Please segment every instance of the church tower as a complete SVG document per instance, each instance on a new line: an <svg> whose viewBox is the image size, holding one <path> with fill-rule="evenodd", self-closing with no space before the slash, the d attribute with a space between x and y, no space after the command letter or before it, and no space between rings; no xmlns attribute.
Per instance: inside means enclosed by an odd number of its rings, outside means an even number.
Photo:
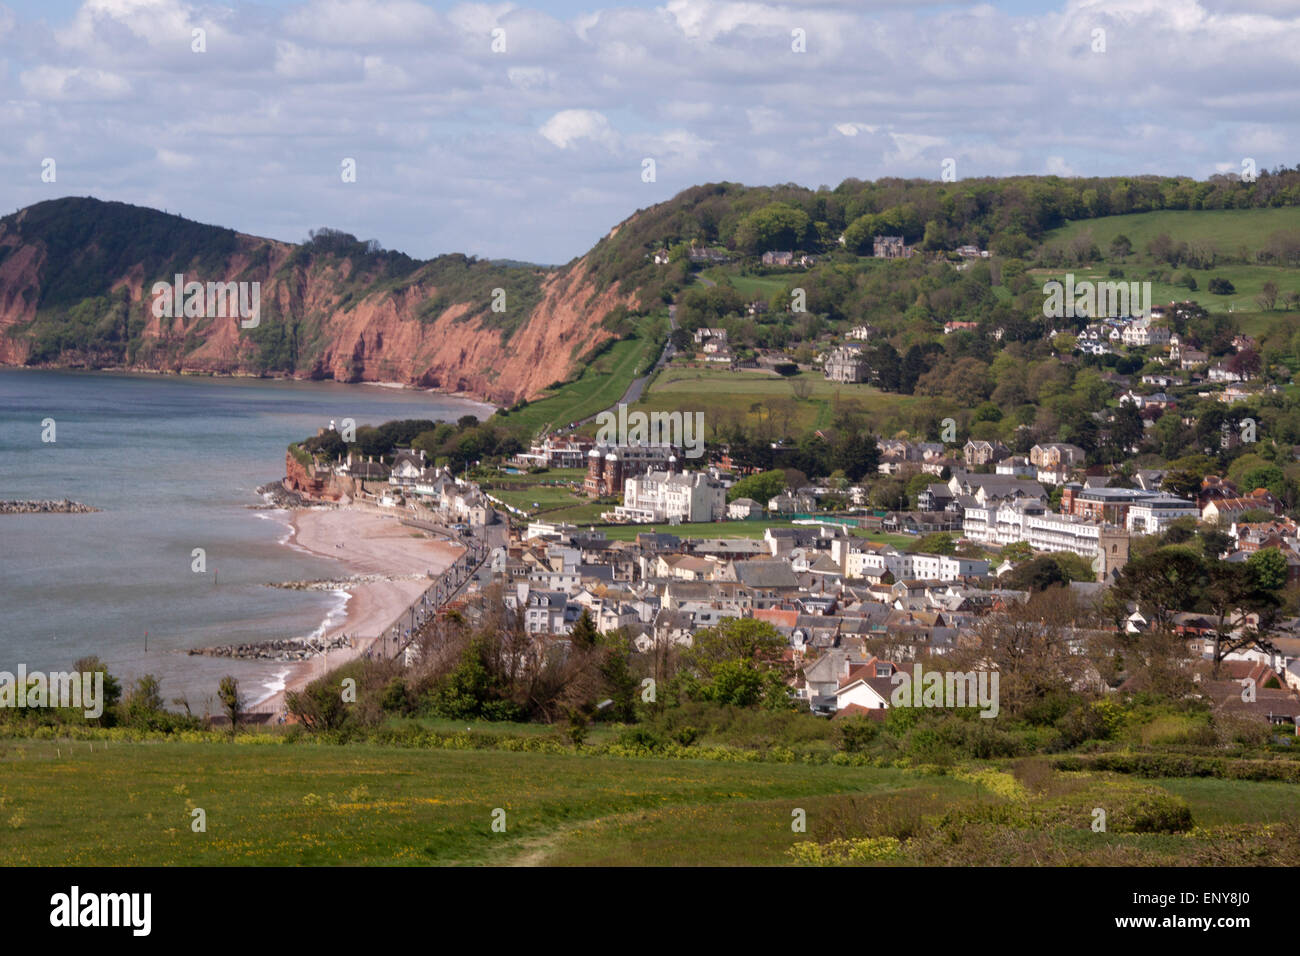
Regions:
<svg viewBox="0 0 1300 956"><path fill-rule="evenodd" d="M1097 580L1104 583L1111 582L1128 561L1130 538L1126 530L1115 527L1104 527L1099 530L1099 554L1094 566L1098 575Z"/></svg>

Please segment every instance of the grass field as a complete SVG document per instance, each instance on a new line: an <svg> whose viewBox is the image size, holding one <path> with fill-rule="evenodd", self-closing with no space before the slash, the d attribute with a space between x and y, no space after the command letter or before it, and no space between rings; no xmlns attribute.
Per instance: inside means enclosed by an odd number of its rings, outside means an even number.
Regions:
<svg viewBox="0 0 1300 956"><path fill-rule="evenodd" d="M404 750L372 746L258 746L173 742L96 744L25 742L5 744L0 820L7 838L0 842L0 865L254 865L439 864L545 862L548 849L562 837L566 845L627 863L725 862L780 863L792 840L791 811L838 793L882 792L905 785L909 774L900 770L593 757L487 751ZM687 821L702 807L733 805L733 834L698 832L686 859L678 858L670 840L651 855L624 856L616 829L584 841L581 828L597 821L644 820L646 814ZM192 810L206 811L206 833L191 832ZM493 810L505 810L505 833L493 832ZM955 794L972 793L971 786L953 782Z"/></svg>
<svg viewBox="0 0 1300 956"><path fill-rule="evenodd" d="M507 490L496 488L487 489L492 495L517 508L534 513L539 513L574 504L578 500L568 488L538 485L524 490Z"/></svg>
<svg viewBox="0 0 1300 956"><path fill-rule="evenodd" d="M1151 281L1151 304L1156 305L1185 300L1195 301L1209 312L1229 312L1239 314L1244 325L1271 319L1285 321L1287 313L1280 311L1262 313L1255 299L1267 281L1274 281L1282 292L1300 288L1300 276L1293 270L1268 266L1244 265L1228 265L1206 270L1173 270L1178 274L1191 271L1198 284L1197 290L1190 290L1185 286ZM1073 273L1076 285L1085 280L1096 282L1143 282L1147 267L1130 266L1124 268L1124 279L1109 278L1109 265L1068 269L1035 269L1030 272L1044 283L1050 280L1063 281L1066 273ZM1236 290L1231 296L1212 294L1208 291L1209 280L1215 277L1227 278Z"/></svg>
<svg viewBox="0 0 1300 956"><path fill-rule="evenodd" d="M802 270L781 274L762 276L737 274L725 268L714 267L700 273L713 281L730 283L744 297L769 301L773 295L786 289Z"/></svg>
<svg viewBox="0 0 1300 956"><path fill-rule="evenodd" d="M829 381L820 373L802 372L788 378L768 375L705 369L670 367L661 372L635 407L647 411L704 411L707 436L711 436L714 429L737 417L752 427L761 413L755 406L777 400L791 400L788 434L796 435L830 425L835 404L840 401L857 403L869 416L894 415L935 400L924 397L886 393L866 384L842 384ZM807 399L796 399L791 384L796 380L806 383L809 392ZM778 431L787 432L786 421L778 416ZM941 400L935 407L939 409L946 407Z"/></svg>
<svg viewBox="0 0 1300 956"><path fill-rule="evenodd" d="M497 473L489 477L479 479L479 483L486 488L523 485L546 485L558 482L575 481L581 483L587 473L584 468L556 468L534 473L515 474Z"/></svg>
<svg viewBox="0 0 1300 956"><path fill-rule="evenodd" d="M990 764L956 767L942 774L900 768L483 750L395 748L359 743L345 745L149 742L6 740L0 752L1 865L779 865L813 854L815 862L939 863L945 865L1296 863L1294 785L1211 779L1129 780L1114 775L1038 773L1029 785ZM1091 806L1110 806L1117 825L1125 802L1140 809L1158 794L1164 806L1186 805L1191 816L1180 832L1090 831ZM886 851L877 858L821 856L842 841L864 840ZM194 832L195 810L202 810L206 830ZM806 829L791 826L802 815Z"/></svg>
<svg viewBox="0 0 1300 956"><path fill-rule="evenodd" d="M1046 244L1066 242L1088 232L1104 256L1113 238L1122 233L1130 239L1135 253L1143 254L1147 244L1161 234L1167 234L1175 241L1204 241L1213 243L1224 253L1235 254L1243 247L1252 253L1258 250L1273 231L1300 228L1300 206L1234 210L1170 210L1105 217L1074 222L1048 233L1043 239Z"/></svg>

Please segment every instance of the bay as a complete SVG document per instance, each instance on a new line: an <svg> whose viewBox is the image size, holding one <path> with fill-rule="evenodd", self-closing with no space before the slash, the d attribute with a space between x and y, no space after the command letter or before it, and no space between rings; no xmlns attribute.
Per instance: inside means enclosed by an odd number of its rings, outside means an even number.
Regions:
<svg viewBox="0 0 1300 956"><path fill-rule="evenodd" d="M0 515L0 670L60 670L89 653L100 656L125 685L147 672L160 677L165 700L185 699L196 713L216 712L216 683L226 672L235 675L250 702L278 689L289 665L188 656L190 648L309 635L344 607L339 593L294 591L266 586L272 582L339 577L337 563L292 548L286 512L264 509L255 488L283 476L286 445L350 417L360 426L404 418L453 421L469 413L486 419L492 407L455 396L370 385L96 372L0 369L0 499L71 499L103 510L92 514ZM204 549L206 572L192 571L194 548ZM55 442L42 442L43 421L54 420Z"/></svg>

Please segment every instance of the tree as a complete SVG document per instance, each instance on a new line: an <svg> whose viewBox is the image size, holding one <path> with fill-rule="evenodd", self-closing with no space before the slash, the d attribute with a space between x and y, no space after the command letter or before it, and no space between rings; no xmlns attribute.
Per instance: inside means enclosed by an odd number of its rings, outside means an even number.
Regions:
<svg viewBox="0 0 1300 956"><path fill-rule="evenodd" d="M829 462L833 469L842 470L851 481L858 482L866 475L876 473L879 460L879 450L874 437L859 430L838 436L832 445Z"/></svg>
<svg viewBox="0 0 1300 956"><path fill-rule="evenodd" d="M1216 675L1222 661L1231 653L1248 648L1259 647L1263 638L1262 630L1247 619L1254 613L1261 621L1277 603L1275 596L1262 584L1271 577L1269 570L1261 573L1260 567L1215 560L1208 566L1207 583L1202 594L1215 619L1213 662ZM1281 560L1281 555L1274 549L1264 549L1251 558L1271 550ZM1285 560L1282 560L1283 581L1285 581Z"/></svg>
<svg viewBox="0 0 1300 956"><path fill-rule="evenodd" d="M1257 297L1257 301L1265 311L1271 311L1275 306L1278 298L1279 290L1277 283L1272 280L1268 280L1263 284L1261 292Z"/></svg>
<svg viewBox="0 0 1300 956"><path fill-rule="evenodd" d="M1033 594L1024 605L1014 601L1006 610L983 617L975 626L972 641L964 641L952 653L953 669L998 671L1000 714L1014 717L1050 698L1071 693L1085 677L1089 662L1085 656L1073 652L1076 622L1086 616L1069 589L1057 588L1045 594Z"/></svg>
<svg viewBox="0 0 1300 956"><path fill-rule="evenodd" d="M600 714L607 719L629 723L635 719L636 692L639 686L629 667L629 658L631 651L631 641L622 629L603 636L600 642L604 653L600 669L611 704Z"/></svg>
<svg viewBox="0 0 1300 956"><path fill-rule="evenodd" d="M578 619L574 624L569 636L571 642L575 647L585 650L590 650L596 646L600 636L588 609L584 607Z"/></svg>
<svg viewBox="0 0 1300 956"><path fill-rule="evenodd" d="M1157 236L1147 245L1146 250L1151 257L1158 261L1170 261L1170 265L1174 264L1171 259L1174 253L1174 243L1168 234L1162 233Z"/></svg>
<svg viewBox="0 0 1300 956"><path fill-rule="evenodd" d="M73 666L73 672L80 674L103 673L103 685L101 706L102 710L101 716L94 719L96 723L106 726L112 725L115 719L117 706L121 698L122 691L120 682L108 672L107 667L98 656L89 656L77 660Z"/></svg>
<svg viewBox="0 0 1300 956"><path fill-rule="evenodd" d="M787 641L770 623L749 618L728 618L715 627L705 629L695 633L692 646L683 656L691 672L690 685L696 695L705 700L739 706L749 706L760 702L769 707L779 708L789 706L789 696L785 681L794 671L782 658Z"/></svg>
<svg viewBox="0 0 1300 956"><path fill-rule="evenodd" d="M236 734L238 723L244 712L244 701L240 693L237 680L232 676L228 675L220 679L218 691L218 698L225 713L230 721L232 742Z"/></svg>
<svg viewBox="0 0 1300 956"><path fill-rule="evenodd" d="M1126 259L1131 254L1132 248L1132 242L1126 235L1118 234L1112 240L1109 247L1109 253L1112 258Z"/></svg>
<svg viewBox="0 0 1300 956"><path fill-rule="evenodd" d="M784 472L777 470L769 470L758 474L748 476L736 482L728 491L728 500L733 501L739 498L750 498L765 506L773 498L785 491L786 481Z"/></svg>
<svg viewBox="0 0 1300 956"><path fill-rule="evenodd" d="M288 712L296 717L303 726L312 732L337 730L346 722L349 711L344 702L340 681L336 678L328 675L309 682L302 691L288 691L285 696L285 705Z"/></svg>
<svg viewBox="0 0 1300 956"><path fill-rule="evenodd" d="M1004 577L1005 586L1011 589L1039 592L1068 583L1068 578L1059 563L1050 556L1046 555L1034 558L1018 566Z"/></svg>
<svg viewBox="0 0 1300 956"><path fill-rule="evenodd" d="M1240 375L1244 378L1250 378L1259 372L1262 363L1261 358L1255 350L1246 348L1232 356L1227 364L1230 371Z"/></svg>
<svg viewBox="0 0 1300 956"><path fill-rule="evenodd" d="M158 678L152 674L146 674L137 680L130 696L130 703L149 711L157 711L163 709L163 702L160 691L161 684Z"/></svg>
<svg viewBox="0 0 1300 956"><path fill-rule="evenodd" d="M1204 553L1208 560L1216 560L1233 546L1233 540L1230 535L1214 526L1207 526L1198 531Z"/></svg>
<svg viewBox="0 0 1300 956"><path fill-rule="evenodd" d="M1151 555L1132 560L1125 565L1115 586L1118 593L1126 599L1137 602L1142 611L1157 629L1166 631L1173 614L1193 606L1200 596L1206 581L1206 568L1203 560L1197 552L1187 547L1169 546L1158 550Z"/></svg>
<svg viewBox="0 0 1300 956"><path fill-rule="evenodd" d="M951 534L944 532L936 532L921 536L907 546L908 552L926 553L944 555L953 555L956 550L955 542Z"/></svg>
<svg viewBox="0 0 1300 956"><path fill-rule="evenodd" d="M1193 466L1173 469L1166 473L1161 483L1161 489L1171 494L1183 497L1195 497L1199 491L1206 471Z"/></svg>
<svg viewBox="0 0 1300 956"><path fill-rule="evenodd" d="M1280 590L1287 585L1288 577L1288 566L1285 558L1277 548L1264 548L1257 551L1248 558L1247 566L1253 575L1255 583L1260 589L1271 592Z"/></svg>
<svg viewBox="0 0 1300 956"><path fill-rule="evenodd" d="M806 213L788 204L779 202L770 204L747 215L737 225L734 238L736 247L745 253L753 255L772 250L795 250L803 248L809 234L811 220Z"/></svg>

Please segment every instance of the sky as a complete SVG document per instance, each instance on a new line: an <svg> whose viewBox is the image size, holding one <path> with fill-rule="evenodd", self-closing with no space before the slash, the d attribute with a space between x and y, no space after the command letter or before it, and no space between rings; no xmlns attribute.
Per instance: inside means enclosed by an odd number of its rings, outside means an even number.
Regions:
<svg viewBox="0 0 1300 956"><path fill-rule="evenodd" d="M314 227L336 227L420 258L451 252L552 264L578 257L624 218L700 182L834 186L846 178L925 177L955 176L1176 174L1195 176L1297 165L1300 153L1300 0L1006 0L990 3L907 0L608 0L476 4L395 0L268 0L260 3L163 0L0 0L0 215L51 197L86 195L149 206L256 235L301 242Z"/></svg>

